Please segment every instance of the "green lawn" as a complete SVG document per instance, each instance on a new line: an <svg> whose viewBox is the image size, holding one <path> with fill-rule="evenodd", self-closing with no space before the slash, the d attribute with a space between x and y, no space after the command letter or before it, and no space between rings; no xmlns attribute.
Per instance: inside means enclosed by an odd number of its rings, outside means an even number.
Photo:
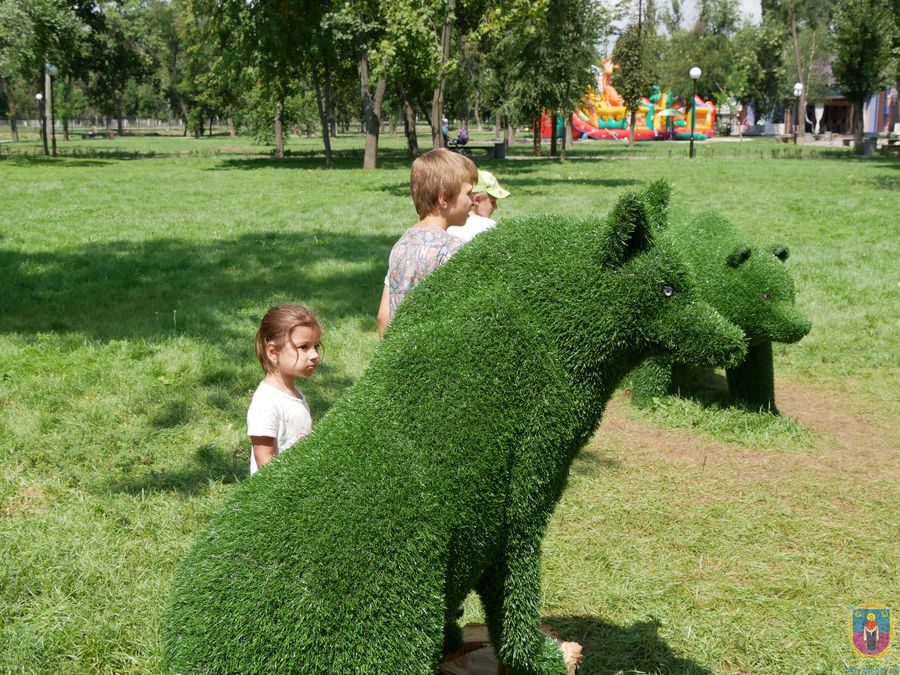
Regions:
<svg viewBox="0 0 900 675"><path fill-rule="evenodd" d="M290 138L291 157L279 162L248 138L127 138L59 143L61 159L43 159L33 138L0 149L0 672L157 672L160 668L159 621L175 566L209 517L249 471L244 412L261 374L252 349L258 319L268 306L284 299L310 304L326 324L324 366L304 387L318 419L362 373L376 348L375 315L390 246L415 217L408 189L409 166L400 136L383 138L382 169L363 173L359 137L338 138L336 170L323 170L320 141ZM789 147L761 139L739 143L703 143L689 162L686 143L577 143L568 163L529 158L530 144L516 145L509 161L486 164L513 194L497 212L499 220L539 212L604 214L621 192L662 176L672 181L676 209L720 211L751 238L788 244L800 307L813 321L813 332L798 345L775 349L782 419L720 408L701 397L661 399L650 411L635 412L620 395L596 436L573 467L571 483L548 532L545 556L545 614L563 635L586 645L584 673L649 672L832 673L866 665L851 652L847 623L851 608L870 601L900 609L898 440L900 436L898 236L900 160L855 158L843 151ZM467 620L480 617L475 599L467 602ZM876 665L900 667L896 651Z"/></svg>

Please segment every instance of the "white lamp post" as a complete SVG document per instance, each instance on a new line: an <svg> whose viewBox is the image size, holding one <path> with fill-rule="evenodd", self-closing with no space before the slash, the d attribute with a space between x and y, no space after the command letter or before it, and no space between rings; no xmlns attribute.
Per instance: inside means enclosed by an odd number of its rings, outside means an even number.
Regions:
<svg viewBox="0 0 900 675"><path fill-rule="evenodd" d="M45 155L49 155L48 145L46 132L45 115L45 111L42 104L44 97L42 93L37 93L35 97L39 114L40 128L40 133Z"/></svg>
<svg viewBox="0 0 900 675"><path fill-rule="evenodd" d="M694 136L695 128L696 106L696 84L702 73L701 68L694 66L689 70L689 75L693 82L693 90L691 104L691 131L689 151L689 158L694 158Z"/></svg>
<svg viewBox="0 0 900 675"><path fill-rule="evenodd" d="M800 113L799 106L800 100L803 90L803 85L800 81L794 84L793 92L795 97L795 109L794 132L794 136L793 140L794 144L797 144L798 132L798 126Z"/></svg>

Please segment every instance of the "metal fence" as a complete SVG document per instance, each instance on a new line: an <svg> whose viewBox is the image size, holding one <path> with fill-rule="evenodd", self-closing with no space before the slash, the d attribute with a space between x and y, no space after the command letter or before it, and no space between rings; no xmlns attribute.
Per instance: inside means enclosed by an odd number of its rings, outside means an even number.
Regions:
<svg viewBox="0 0 900 675"><path fill-rule="evenodd" d="M123 119L123 130L135 132L158 131L182 131L185 125L181 119L164 120L133 118L131 119ZM108 119L92 117L93 118L78 118L69 121L69 130L108 129L113 130L117 129L117 120L113 118ZM21 129L40 129L41 119L23 119L17 118L17 126ZM10 117L0 117L0 128L8 131L10 127ZM59 134L63 128L62 121L56 118L54 127ZM214 125L218 125L218 120L214 120Z"/></svg>

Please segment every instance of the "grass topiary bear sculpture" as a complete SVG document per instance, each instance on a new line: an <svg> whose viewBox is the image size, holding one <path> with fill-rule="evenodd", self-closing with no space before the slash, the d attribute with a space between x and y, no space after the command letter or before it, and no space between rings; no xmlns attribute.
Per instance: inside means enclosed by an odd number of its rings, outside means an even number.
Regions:
<svg viewBox="0 0 900 675"><path fill-rule="evenodd" d="M695 297L688 276L665 245L658 245L647 214L664 209L668 188L658 183L641 195L623 195L606 221L542 217L514 222L480 236L413 290L400 308L368 370L306 438L236 490L188 555L177 575L163 633L167 668L175 671L433 674L441 657L461 640L454 612L473 587L479 593L499 659L511 672L561 675L566 672L559 646L540 631L540 550L546 523L564 488L571 461L595 429L616 383L648 354L664 351L709 364L734 361L744 355L743 333Z"/></svg>
<svg viewBox="0 0 900 675"><path fill-rule="evenodd" d="M704 214L694 219L682 218L665 227L660 236L675 247L695 281L700 297L745 332L748 343L748 353L743 361L726 369L729 393L733 402L754 410L767 410L776 414L772 342L793 343L803 338L811 329L811 323L795 309L795 294L793 281L783 263L788 257L788 247L777 245L768 249L748 243L727 220L716 214ZM649 358L634 374L632 400L639 405L645 405L655 397L665 395L672 388L674 368L678 365L701 365L672 356Z"/></svg>

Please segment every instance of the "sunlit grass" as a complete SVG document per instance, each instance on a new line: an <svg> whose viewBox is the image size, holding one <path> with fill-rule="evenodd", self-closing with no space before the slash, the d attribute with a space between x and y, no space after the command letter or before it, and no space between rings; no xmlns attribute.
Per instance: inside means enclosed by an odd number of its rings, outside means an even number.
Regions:
<svg viewBox="0 0 900 675"><path fill-rule="evenodd" d="M276 161L250 139L125 138L61 143L59 160L41 159L35 139L0 146L0 647L0 672L153 672L161 668L158 623L174 567L217 506L249 472L243 415L260 373L251 348L257 321L267 307L284 299L310 304L325 323L325 366L303 386L318 419L362 373L377 346L374 318L390 246L415 217L408 191L409 167L402 135L385 135L380 170L363 173L359 137L338 138L336 170L323 169L320 140L290 138L291 159ZM584 672L834 672L852 664L845 614L869 599L899 606L896 552L897 454L898 394L896 353L900 353L896 214L900 212L898 160L857 160L844 153L799 159L771 140L701 145L696 160L686 160L686 144L575 144L571 162L529 158L530 144L515 145L514 160L486 164L512 193L496 213L500 220L540 212L580 215L606 212L618 194L663 176L672 182L676 209L720 211L754 241L787 243L801 309L814 323L803 342L775 349L777 383L812 393L861 421L856 443L841 444L804 418L765 416L667 396L646 412L633 411L621 400L610 414L625 429L603 427L574 467L570 486L548 532L545 560L545 614L588 649ZM481 609L470 600L466 618L477 618Z"/></svg>

